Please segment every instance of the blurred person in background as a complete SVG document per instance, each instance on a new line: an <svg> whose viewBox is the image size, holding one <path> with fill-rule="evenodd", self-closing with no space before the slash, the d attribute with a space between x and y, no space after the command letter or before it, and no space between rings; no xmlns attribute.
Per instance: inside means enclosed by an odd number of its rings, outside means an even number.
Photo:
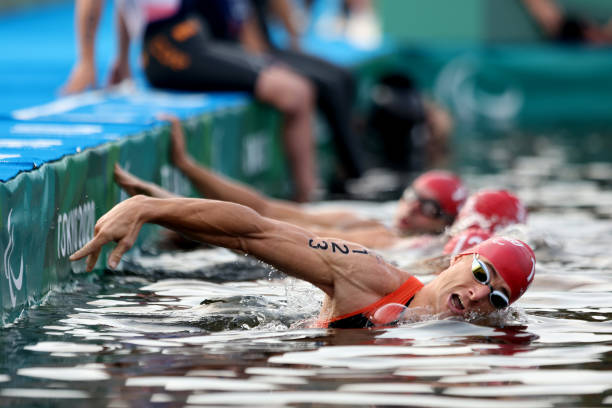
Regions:
<svg viewBox="0 0 612 408"><path fill-rule="evenodd" d="M403 251L412 249L449 255L468 248L472 245L501 232L510 225L523 224L527 221L527 210L518 197L505 190L482 190L467 197L467 190L458 178L450 173L439 171L429 171L418 177L404 193L398 204L393 228L376 225L359 226L345 231L312 228L322 235L337 237L361 244L371 248L398 251ZM450 259L447 255L446 262Z"/></svg>
<svg viewBox="0 0 612 408"><path fill-rule="evenodd" d="M554 0L522 0L525 8L548 38L563 43L577 43L602 44L608 44L612 43L612 18L603 24L598 23L589 19L564 11L562 7Z"/></svg>
<svg viewBox="0 0 612 408"><path fill-rule="evenodd" d="M332 133L334 148L339 160L339 166L336 179L339 188L343 191L343 184L347 179L360 177L363 173L366 166L364 154L360 141L353 127L352 109L355 96L355 85L352 73L347 69L301 50L300 41L301 29L294 5L290 0L250 0L253 7L253 27L250 33L253 43L277 63L284 64L312 81L316 89L317 105L325 117ZM272 18L280 20L289 37L288 46L282 47L277 46L272 40L268 21Z"/></svg>
<svg viewBox="0 0 612 408"><path fill-rule="evenodd" d="M266 34L265 17L268 2L256 0L213 0L202 2L191 0L117 0L119 51L110 76L110 84L118 83L130 77L129 56L130 38L143 38L143 64L146 77L153 86L160 88L199 91L244 91L253 93L256 99L272 105L284 114L284 144L292 170L295 187L295 201L304 202L310 199L316 186L315 154L312 121L316 101L327 118L333 133L340 166L338 177L343 180L361 176L363 169L360 147L349 126L353 92L353 83L350 73L323 60L292 50L280 50L272 46ZM76 20L79 50L79 58L64 89L66 93L78 92L95 85L94 43L96 30L101 12L101 0L78 0L76 10ZM292 23L290 3L283 0L270 0L270 9L277 11L293 39L298 33Z"/></svg>
<svg viewBox="0 0 612 408"><path fill-rule="evenodd" d="M371 91L371 109L368 126L372 150L378 150L377 160L379 166L391 169L401 173L412 172L420 172L428 168L445 167L451 131L453 126L451 117L447 111L423 95L415 80L405 72L395 69L382 75L375 83Z"/></svg>
<svg viewBox="0 0 612 408"><path fill-rule="evenodd" d="M362 49L373 49L379 46L382 40L383 35L380 21L374 8L370 0L304 0L304 5L307 13L319 12L317 20L312 22L313 27L316 33L323 38L340 38L346 41L354 47Z"/></svg>

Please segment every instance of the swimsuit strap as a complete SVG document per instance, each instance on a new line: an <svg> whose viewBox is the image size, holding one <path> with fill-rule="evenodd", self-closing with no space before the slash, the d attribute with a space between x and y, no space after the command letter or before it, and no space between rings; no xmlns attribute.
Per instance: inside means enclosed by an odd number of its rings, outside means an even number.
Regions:
<svg viewBox="0 0 612 408"><path fill-rule="evenodd" d="M421 290L424 285L418 279L412 276L397 289L373 303L355 311L350 313L335 317L329 320L317 322L316 327L328 327L330 323L358 315L362 315L368 317L382 306L391 303L398 303L404 305L408 303L419 290Z"/></svg>

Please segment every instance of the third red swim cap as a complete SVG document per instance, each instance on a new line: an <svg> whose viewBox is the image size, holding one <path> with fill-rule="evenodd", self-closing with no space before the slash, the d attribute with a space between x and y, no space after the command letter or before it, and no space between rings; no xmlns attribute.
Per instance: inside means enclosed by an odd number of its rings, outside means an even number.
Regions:
<svg viewBox="0 0 612 408"><path fill-rule="evenodd" d="M433 170L425 173L418 177L412 184L412 188L418 193L424 193L437 201L446 214L455 217L463 204L467 196L467 191L460 178L448 171L437 170Z"/></svg>
<svg viewBox="0 0 612 408"><path fill-rule="evenodd" d="M454 236L447 243L444 247L443 253L449 255L455 255L464 251L474 246L491 237L491 233L485 230L478 228L470 228Z"/></svg>
<svg viewBox="0 0 612 408"><path fill-rule="evenodd" d="M519 199L511 193L505 190L483 190L470 196L465 203L458 216L456 222L456 226L461 230L468 228L477 227L484 229L492 233L508 225L525 223L527 216L527 210Z"/></svg>
<svg viewBox="0 0 612 408"><path fill-rule="evenodd" d="M535 274L535 256L531 248L525 243L519 240L500 237L495 237L489 239L462 253L459 255L476 254L482 255L495 269L508 285L510 289L510 303L516 301L527 289L532 282Z"/></svg>

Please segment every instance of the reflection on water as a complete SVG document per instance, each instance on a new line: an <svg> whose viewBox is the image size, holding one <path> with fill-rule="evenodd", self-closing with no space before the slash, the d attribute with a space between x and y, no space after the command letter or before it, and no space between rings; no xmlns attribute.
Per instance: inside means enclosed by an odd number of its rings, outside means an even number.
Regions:
<svg viewBox="0 0 612 408"><path fill-rule="evenodd" d="M325 406L514 407L612 406L612 255L608 246L612 238L612 192L606 189L612 179L611 166L570 165L552 148L536 157L523 157L509 170L500 175L466 177L471 187L507 187L516 190L532 210L527 227L512 231L535 245L539 261L537 277L529 292L509 310L484 320L466 321L451 319L403 323L399 327L374 330L331 330L307 328L320 306L321 294L310 285L288 278L256 261L217 248L136 256L124 263L122 272L83 276L63 290L51 293L44 305L31 310L13 326L2 330L0 366L0 406L126 406ZM394 204L364 203L352 205L367 214L390 216ZM400 264L409 264L424 254L415 248L384 254Z"/></svg>

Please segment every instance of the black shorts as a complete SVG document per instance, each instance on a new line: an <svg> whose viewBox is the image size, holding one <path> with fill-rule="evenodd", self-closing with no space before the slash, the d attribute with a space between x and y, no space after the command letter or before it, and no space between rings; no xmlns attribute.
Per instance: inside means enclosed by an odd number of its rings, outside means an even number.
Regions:
<svg viewBox="0 0 612 408"><path fill-rule="evenodd" d="M178 15L170 18L153 22L147 25L143 42L143 62L145 74L152 86L160 88L197 91L244 91L253 93L257 78L262 70L272 62L266 56L252 55L245 51L238 43L214 38L210 35L205 21L196 15Z"/></svg>

